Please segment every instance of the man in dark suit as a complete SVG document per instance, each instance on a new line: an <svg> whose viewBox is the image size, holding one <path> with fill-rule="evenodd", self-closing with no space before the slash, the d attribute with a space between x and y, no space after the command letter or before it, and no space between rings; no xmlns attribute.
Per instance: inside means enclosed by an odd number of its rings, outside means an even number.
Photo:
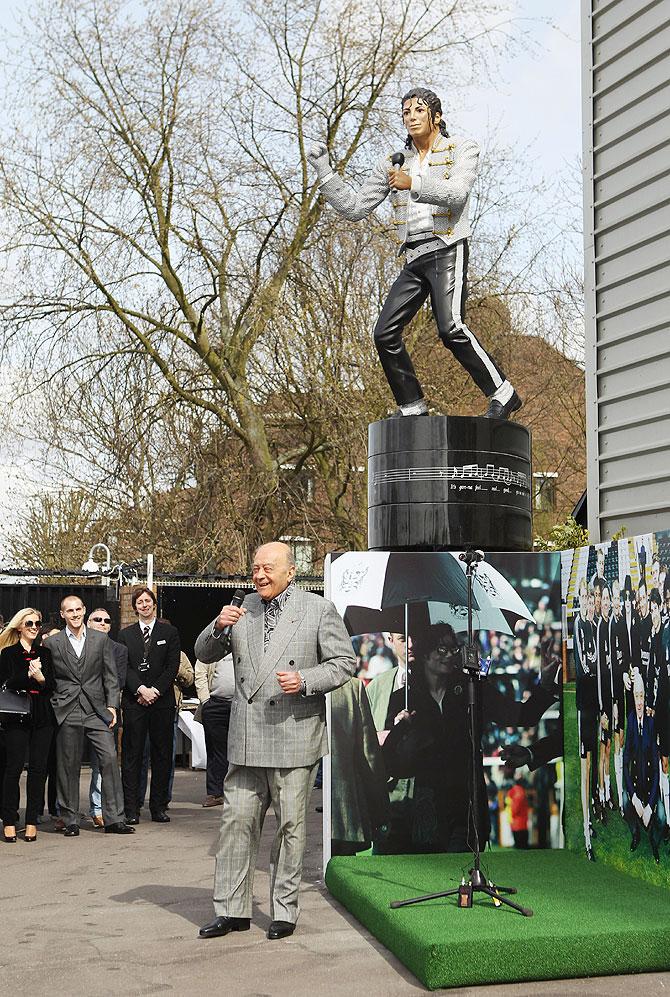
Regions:
<svg viewBox="0 0 670 997"><path fill-rule="evenodd" d="M61 602L61 615L66 624L64 630L45 641L51 651L56 679L56 688L52 702L58 725L57 740L57 769L58 797L67 837L79 836L79 785L82 753L85 736L94 747L102 777L102 808L105 832L122 834L133 831L124 824L122 788L118 768L112 727L116 724L119 693L117 670L109 638L104 634L87 630L84 625L85 607L81 599L75 596L67 596Z"/></svg>
<svg viewBox="0 0 670 997"><path fill-rule="evenodd" d="M139 622L120 631L117 640L128 648L128 667L123 699L123 749L122 770L126 820L129 824L139 824L139 790L144 746L148 733L151 753L151 782L149 803L152 822L169 823L167 811L170 774L171 770L175 705L173 686L179 666L181 648L178 631L172 625L156 620L157 600L151 589L144 587L133 592L132 603Z"/></svg>
<svg viewBox="0 0 670 997"><path fill-rule="evenodd" d="M657 864L659 860L658 845L663 834L663 825L657 813L659 793L659 759L653 720L645 711L645 685L641 674L636 670L633 681L635 711L628 717L624 757L625 792L624 797L624 816L632 835L630 849L635 852L640 842L642 828L647 830L652 853Z"/></svg>

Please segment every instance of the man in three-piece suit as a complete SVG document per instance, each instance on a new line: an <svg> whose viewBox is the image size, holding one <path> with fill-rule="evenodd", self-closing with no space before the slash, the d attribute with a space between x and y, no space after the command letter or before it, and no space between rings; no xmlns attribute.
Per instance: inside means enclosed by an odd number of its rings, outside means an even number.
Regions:
<svg viewBox="0 0 670 997"><path fill-rule="evenodd" d="M156 620L157 599L151 589L143 587L132 594L132 604L139 622L123 629L118 633L118 641L128 649L128 667L123 699L123 745L122 770L126 820L130 824L139 824L139 791L144 747L148 733L151 753L151 779L149 803L152 822L170 823L167 811L172 758L175 701L173 686L179 667L181 649L178 631L172 625Z"/></svg>
<svg viewBox="0 0 670 997"><path fill-rule="evenodd" d="M633 681L633 692L635 711L628 717L624 755L624 778L625 782L624 805L624 816L632 834L630 850L636 850L640 842L642 829L646 828L654 860L659 863L658 845L663 834L664 822L658 813L659 795L659 758L653 720L645 711L645 685L641 674L636 670Z"/></svg>
<svg viewBox="0 0 670 997"><path fill-rule="evenodd" d="M105 634L84 627L85 607L81 599L75 596L67 596L61 602L61 616L67 625L60 633L49 638L45 642L51 652L56 679L56 687L52 702L58 726L57 739L57 778L61 817L65 825L64 835L70 837L79 836L79 785L83 745L85 736L93 746L102 776L102 812L106 833L133 833L124 823L123 797L112 728L116 723L119 695L117 670L110 640Z"/></svg>
<svg viewBox="0 0 670 997"><path fill-rule="evenodd" d="M306 809L320 758L328 751L325 717L325 694L346 682L354 673L356 665L349 636L332 602L294 587L295 565L288 545L269 542L256 551L252 573L256 594L247 595L241 607L225 606L217 618L203 630L195 644L196 657L205 664L222 657L223 628L230 627L235 674L235 689L231 710L228 751L230 765L225 781L220 844L216 859L214 896L215 920L200 930L200 937L209 938L250 928L254 871L264 816L271 803L278 821L271 855L271 923L267 937L275 940L292 934L299 914L298 897L305 842Z"/></svg>

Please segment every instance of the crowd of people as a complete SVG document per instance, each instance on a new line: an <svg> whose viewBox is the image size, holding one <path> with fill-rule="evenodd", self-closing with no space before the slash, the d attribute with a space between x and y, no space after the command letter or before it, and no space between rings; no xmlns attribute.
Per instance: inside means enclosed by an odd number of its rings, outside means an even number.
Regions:
<svg viewBox="0 0 670 997"><path fill-rule="evenodd" d="M646 557L637 559L639 580L634 586L630 573L621 576L616 542L595 548L595 571L584 574L577 580L578 610L574 617L573 636L581 775L581 796L585 849L590 860L596 859L593 842L595 822L606 823L617 811L630 830L630 851L636 851L643 835L647 835L654 860L660 862L659 843L670 838L670 782L668 768L670 749L670 584L666 566L656 556L648 566Z"/></svg>
<svg viewBox="0 0 670 997"><path fill-rule="evenodd" d="M139 821L150 769L149 809L152 822L168 824L175 756L177 710L183 688L193 685L195 671L181 650L178 630L167 621L158 619L156 595L145 586L134 591L131 599L138 623L120 630L115 641L110 638L112 619L104 607L88 612L79 596L65 596L60 605L62 629L43 624L41 613L32 607L18 611L0 633L0 687L21 696L28 704L27 715L4 713L0 735L0 785L4 842L15 843L18 837L20 777L27 762L24 840L34 843L46 804L57 829L70 839L80 835L80 774L83 761L91 761L90 816L94 826L112 834L132 834ZM122 751L118 733L123 726Z"/></svg>

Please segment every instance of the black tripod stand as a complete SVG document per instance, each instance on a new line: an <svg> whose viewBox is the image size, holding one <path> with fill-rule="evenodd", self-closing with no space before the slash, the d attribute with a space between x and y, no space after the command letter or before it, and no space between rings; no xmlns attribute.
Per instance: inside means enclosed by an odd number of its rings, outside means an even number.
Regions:
<svg viewBox="0 0 670 997"><path fill-rule="evenodd" d="M479 782L478 775L481 763L480 757L479 704L479 686L484 676L480 669L478 649L474 639L472 593L477 564L485 558L482 552L469 548L459 558L466 563L467 591L468 639L463 651L463 671L467 678L468 700L468 728L470 740L470 769L471 789L470 814L473 836L473 865L469 872L469 879L457 888L389 903L391 908L398 908L427 901L453 896L458 896L458 906L465 908L472 907L474 893L483 893L490 897L496 907L507 905L527 917L534 915L532 909L524 907L507 898L517 892L516 888L499 886L487 881L481 871L478 825L479 807Z"/></svg>

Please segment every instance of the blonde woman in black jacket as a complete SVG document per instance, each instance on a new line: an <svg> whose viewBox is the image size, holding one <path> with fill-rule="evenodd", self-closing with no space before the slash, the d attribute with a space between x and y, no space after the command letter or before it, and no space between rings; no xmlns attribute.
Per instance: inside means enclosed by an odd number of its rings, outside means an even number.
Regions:
<svg viewBox="0 0 670 997"><path fill-rule="evenodd" d="M26 608L16 613L0 636L0 685L12 690L29 692L32 713L28 722L3 720L6 750L6 763L2 789L2 804L3 836L6 843L13 843L17 841L16 825L19 817L20 779L27 756L28 762L25 841L34 842L37 836L37 817L43 802L49 750L55 727L55 719L50 700L55 684L51 655L48 649L35 643L42 624L41 614L33 608Z"/></svg>

